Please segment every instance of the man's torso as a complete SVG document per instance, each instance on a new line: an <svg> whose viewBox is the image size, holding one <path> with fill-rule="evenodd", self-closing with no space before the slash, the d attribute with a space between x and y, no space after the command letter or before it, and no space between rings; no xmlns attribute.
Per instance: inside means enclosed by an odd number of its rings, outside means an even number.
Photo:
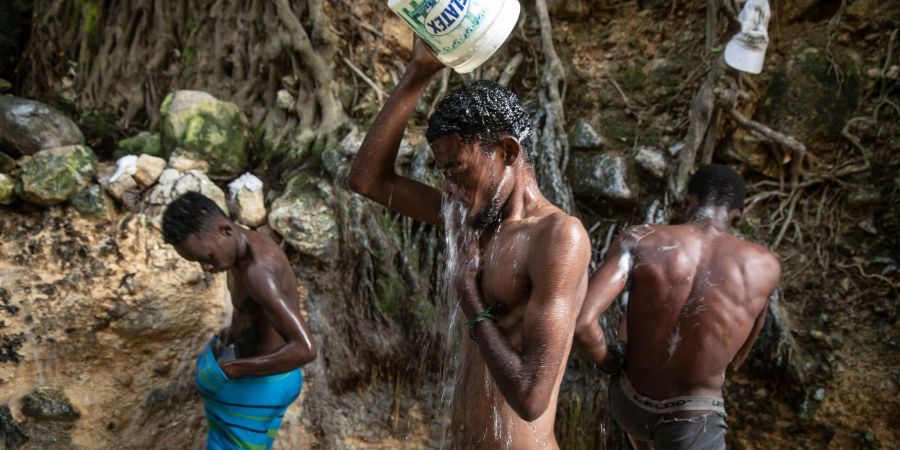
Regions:
<svg viewBox="0 0 900 450"><path fill-rule="evenodd" d="M457 375L454 397L453 419L455 446L466 448L557 448L553 430L558 390L565 364L560 365L549 407L541 417L532 422L523 421L508 404L491 376L476 342L468 339L468 331L462 323L463 341L461 347L460 369ZM516 352L522 351L523 335L522 323L532 289L528 264L544 256L553 247L539 238L554 226L554 218L546 216L504 222L497 233L482 243L483 270L480 281L480 288L485 304L492 307L492 312L497 318L498 326ZM575 307L571 323L559 325L573 327L577 309ZM581 293L583 296L587 278L585 274ZM564 214L554 207L554 214Z"/></svg>
<svg viewBox="0 0 900 450"><path fill-rule="evenodd" d="M272 274L279 289L292 307L298 307L296 281L287 259L278 247L267 237L252 232L248 234L254 257L254 261L245 267L233 269L228 272L228 285L234 310L232 316L232 321L228 331L228 338L234 345L239 359L272 353L285 343L283 339L273 328L260 305L254 298L248 281L250 276L259 276L260 271Z"/></svg>
<svg viewBox="0 0 900 450"><path fill-rule="evenodd" d="M644 226L631 228L623 241L623 248L631 248L633 263L627 310L627 347L626 372L639 393L651 398L662 399L684 395L720 396L726 369L749 336L757 316L765 306L768 294L754 279L754 272L766 270L761 266L769 261L770 253L763 248L699 223L671 226Z"/></svg>

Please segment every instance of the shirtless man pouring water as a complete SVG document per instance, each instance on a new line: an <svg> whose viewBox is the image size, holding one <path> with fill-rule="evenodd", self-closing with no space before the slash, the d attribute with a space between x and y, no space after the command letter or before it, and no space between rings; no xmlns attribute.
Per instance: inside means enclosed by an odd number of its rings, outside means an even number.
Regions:
<svg viewBox="0 0 900 450"><path fill-rule="evenodd" d="M645 225L629 228L612 244L603 264L592 277L576 331L576 344L580 352L600 365L601 369L615 373L609 383L608 407L612 415L625 430L636 448L677 449L724 449L726 426L722 391L726 372L737 368L746 358L763 325L768 298L780 278L780 262L771 251L731 235L728 231L740 215L745 192L744 184L739 175L726 166L712 165L700 168L690 181L683 215L689 221L682 225ZM626 344L608 346L598 322L599 316L626 287L631 280L625 330Z"/></svg>
<svg viewBox="0 0 900 450"><path fill-rule="evenodd" d="M393 169L403 133L414 106L442 66L417 39L411 61L397 87L373 123L355 159L349 182L355 191L395 211L430 224L449 227L456 222L452 216L442 220L442 209L462 212L463 234L476 235L472 241L457 243L462 267L454 282L467 325L452 405L452 447L457 448L558 448L553 432L558 392L572 342L575 323L587 286L587 268L590 256L589 239L580 221L552 205L541 193L528 160L532 147L530 118L512 92L494 82L472 82L451 92L439 105L429 122L427 137L444 180L441 190L398 175Z"/></svg>

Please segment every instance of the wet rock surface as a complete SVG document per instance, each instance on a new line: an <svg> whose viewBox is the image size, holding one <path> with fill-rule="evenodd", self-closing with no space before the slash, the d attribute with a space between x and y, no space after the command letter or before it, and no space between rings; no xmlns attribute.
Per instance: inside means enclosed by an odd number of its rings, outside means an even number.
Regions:
<svg viewBox="0 0 900 450"><path fill-rule="evenodd" d="M41 386L22 398L22 413L33 418L45 420L60 421L73 421L79 419L81 416L80 412L73 406L63 392L57 388L48 386Z"/></svg>
<svg viewBox="0 0 900 450"><path fill-rule="evenodd" d="M199 91L177 91L168 95L161 105L161 146L166 157L179 156L206 161L209 165L209 176L214 179L235 177L243 169L246 162L246 141L238 108L235 104L219 100L207 93Z"/></svg>
<svg viewBox="0 0 900 450"><path fill-rule="evenodd" d="M84 137L75 123L61 112L45 104L31 100L8 96L0 96L0 145L16 151L24 155L32 155L40 151L53 148L84 144Z"/></svg>
<svg viewBox="0 0 900 450"><path fill-rule="evenodd" d="M75 146L62 147L39 151L21 164L21 170L16 187L16 195L22 200L42 206L48 206L58 204L67 200L69 196L85 187L92 181L97 161L93 151L87 147L79 145Z"/></svg>
<svg viewBox="0 0 900 450"><path fill-rule="evenodd" d="M665 177L668 166L668 163L663 152L653 147L642 146L638 148L634 158L636 163L645 171L657 179L661 179Z"/></svg>
<svg viewBox="0 0 900 450"><path fill-rule="evenodd" d="M602 199L616 201L632 201L635 197L636 193L629 182L628 166L626 158L620 155L595 152L590 153L578 153L574 154L570 163L569 175L574 193L579 196L592 199Z"/></svg>

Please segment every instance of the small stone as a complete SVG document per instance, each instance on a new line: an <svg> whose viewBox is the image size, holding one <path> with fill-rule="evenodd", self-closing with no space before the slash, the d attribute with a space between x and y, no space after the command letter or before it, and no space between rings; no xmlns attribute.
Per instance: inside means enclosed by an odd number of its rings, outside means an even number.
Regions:
<svg viewBox="0 0 900 450"><path fill-rule="evenodd" d="M282 89L277 92L276 99L276 104L279 108L290 111L295 110L296 100L294 97L287 89Z"/></svg>
<svg viewBox="0 0 900 450"><path fill-rule="evenodd" d="M881 69L872 67L874 68L872 68L868 69L866 73L869 78L877 79L881 77L882 73Z"/></svg>
<svg viewBox="0 0 900 450"><path fill-rule="evenodd" d="M142 154L137 158L136 165L136 170L134 177L137 182L143 186L148 187L154 184L160 176L166 167L166 161L162 158L146 154Z"/></svg>
<svg viewBox="0 0 900 450"><path fill-rule="evenodd" d="M657 179L661 179L665 176L668 164L663 153L652 147L643 146L638 148L635 159L639 166Z"/></svg>
<svg viewBox="0 0 900 450"><path fill-rule="evenodd" d="M321 180L313 179L303 173L291 179L281 195L272 204L268 219L269 226L278 233L293 247L303 254L326 262L334 260L338 233L338 225L329 201L333 197L328 184Z"/></svg>
<svg viewBox="0 0 900 450"><path fill-rule="evenodd" d="M0 174L0 204L4 205L8 205L12 203L15 199L15 181L10 177L4 174Z"/></svg>
<svg viewBox="0 0 900 450"><path fill-rule="evenodd" d="M605 143L605 140L600 136L596 132L588 123L580 119L576 124L571 134L571 145L573 149L589 150L601 148Z"/></svg>
<svg viewBox="0 0 900 450"><path fill-rule="evenodd" d="M115 173L108 178L105 177L100 179L100 183L110 195L121 202L127 191L137 190L138 186L132 175L136 172L136 162L137 158L133 155L128 155L123 157L118 161Z"/></svg>
<svg viewBox="0 0 900 450"><path fill-rule="evenodd" d="M685 146L686 145L682 142L677 142L679 143L674 144L668 148L668 151L671 156L674 156L678 154Z"/></svg>
<svg viewBox="0 0 900 450"><path fill-rule="evenodd" d="M170 363L162 362L158 362L154 364L152 369L154 373L163 376L171 372L172 367Z"/></svg>
<svg viewBox="0 0 900 450"><path fill-rule="evenodd" d="M266 212L263 193L263 182L250 173L246 173L229 184L229 204L236 217L237 222L250 227L258 227L266 222Z"/></svg>
<svg viewBox="0 0 900 450"><path fill-rule="evenodd" d="M197 170L206 173L208 170L208 165L205 161L193 159L179 155L175 155L169 158L169 167L170 167L181 172L186 172L192 170Z"/></svg>
<svg viewBox="0 0 900 450"><path fill-rule="evenodd" d="M22 398L22 413L30 417L55 421L73 421L80 418L80 414L61 391L53 387L47 386L41 386Z"/></svg>
<svg viewBox="0 0 900 450"><path fill-rule="evenodd" d="M856 225L864 231L872 235L878 235L878 232L876 228L872 219L867 219L860 222Z"/></svg>
<svg viewBox="0 0 900 450"><path fill-rule="evenodd" d="M825 397L825 389L821 388L819 388L814 391L813 398L818 401L823 401Z"/></svg>
<svg viewBox="0 0 900 450"><path fill-rule="evenodd" d="M633 201L635 196L635 191L628 182L627 162L623 156L596 152L590 153L575 153L570 161L569 178L572 182L573 191L578 195L585 197L600 198L617 201Z"/></svg>
<svg viewBox="0 0 900 450"><path fill-rule="evenodd" d="M113 218L115 214L115 206L112 200L99 185L94 185L73 195L69 200L73 207L82 215L107 219Z"/></svg>
<svg viewBox="0 0 900 450"><path fill-rule="evenodd" d="M886 74L885 75L886 78L893 80L897 80L900 76L900 66L896 65L892 65L888 70Z"/></svg>

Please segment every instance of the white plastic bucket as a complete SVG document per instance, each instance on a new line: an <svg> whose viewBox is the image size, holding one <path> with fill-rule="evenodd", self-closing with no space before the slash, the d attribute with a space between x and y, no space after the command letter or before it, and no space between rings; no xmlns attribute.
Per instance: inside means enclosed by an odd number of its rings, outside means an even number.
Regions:
<svg viewBox="0 0 900 450"><path fill-rule="evenodd" d="M441 62L459 73L468 73L482 64L500 48L510 34L517 23L521 7L517 0L389 0L388 5L408 26L433 49Z"/></svg>

